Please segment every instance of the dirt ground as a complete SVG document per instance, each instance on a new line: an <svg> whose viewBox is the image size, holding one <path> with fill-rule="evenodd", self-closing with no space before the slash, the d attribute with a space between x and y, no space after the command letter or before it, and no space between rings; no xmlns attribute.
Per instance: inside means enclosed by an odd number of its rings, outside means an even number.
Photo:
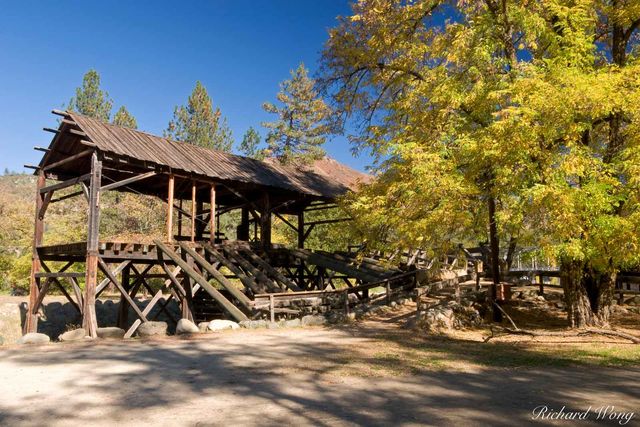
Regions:
<svg viewBox="0 0 640 427"><path fill-rule="evenodd" d="M613 405L616 412L636 412L628 425L638 424L640 405L640 364L634 362L635 353L628 353L630 345L616 340L584 338L563 354L555 342L519 345L501 341L482 343L482 333L466 331L452 337L427 337L401 327L413 310L408 307L348 326L271 330L241 330L182 339L173 337L144 341L112 341L51 344L37 347L11 346L0 350L0 425L199 425L322 425L515 425L542 422L531 419L534 408L546 405L551 410L584 411L591 407L590 418L579 424L596 425L596 409ZM623 367L600 367L598 356L604 354L607 366L619 351Z"/></svg>

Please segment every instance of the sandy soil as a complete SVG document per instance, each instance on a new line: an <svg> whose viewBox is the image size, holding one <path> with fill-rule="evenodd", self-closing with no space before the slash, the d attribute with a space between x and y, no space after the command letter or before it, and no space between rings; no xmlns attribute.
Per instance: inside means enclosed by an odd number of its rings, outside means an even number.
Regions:
<svg viewBox="0 0 640 427"><path fill-rule="evenodd" d="M516 425L531 422L531 410L540 405L579 410L615 404L616 410L636 411L640 410L640 368L613 369L609 368L587 369L580 367L525 368L509 369L466 364L454 369L427 368L418 371L400 369L401 359L386 359L378 353L386 351L373 328L381 323L370 321L356 327L250 331L243 330L184 339L172 337L148 341L59 343L36 347L11 347L0 351L0 425L194 425L426 425ZM387 323L382 332L394 330ZM580 424L597 424L593 420Z"/></svg>

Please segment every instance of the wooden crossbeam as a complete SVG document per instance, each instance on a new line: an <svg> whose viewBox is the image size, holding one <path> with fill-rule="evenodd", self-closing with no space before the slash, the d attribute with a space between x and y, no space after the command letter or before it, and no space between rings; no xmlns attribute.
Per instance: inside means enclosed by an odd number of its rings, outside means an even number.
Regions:
<svg viewBox="0 0 640 427"><path fill-rule="evenodd" d="M138 320L137 318L124 336L126 338L130 338L135 332L142 322L143 318L145 322L147 321L146 316L150 313L152 309L162 296L162 291L159 289L152 299L147 305L142 312L140 312ZM139 312L139 308L137 311Z"/></svg>
<svg viewBox="0 0 640 427"><path fill-rule="evenodd" d="M116 275L122 272L122 271L133 261L127 260L125 261L124 261L120 264L112 271L113 275ZM96 296L97 296L107 287L110 282L110 280L107 276L107 278L103 279L96 289Z"/></svg>
<svg viewBox="0 0 640 427"><path fill-rule="evenodd" d="M115 276L111 272L107 264L98 256L98 263L100 268L103 272L118 289L122 295L129 304L137 314L139 318L146 322L147 320L145 316L135 303L131 298L126 290L122 286Z"/></svg>
<svg viewBox="0 0 640 427"><path fill-rule="evenodd" d="M263 259L257 255L251 250L249 248L240 251L245 255L266 273L287 288L293 291L300 291L301 289L291 280L287 278L275 268L268 263Z"/></svg>
<svg viewBox="0 0 640 427"><path fill-rule="evenodd" d="M72 186L88 180L91 178L91 173L88 173L81 176L64 181L59 183L44 187L39 190L41 194L43 194L52 191L58 190Z"/></svg>
<svg viewBox="0 0 640 427"><path fill-rule="evenodd" d="M280 214L278 213L274 213L277 218L278 218L282 221L292 229L296 232L298 232L298 227L295 226Z"/></svg>
<svg viewBox="0 0 640 427"><path fill-rule="evenodd" d="M205 259L192 249L182 242L180 245L181 249L187 253L191 258L205 270L218 282L238 301L248 310L251 310L251 302L247 296L238 289L231 283Z"/></svg>
<svg viewBox="0 0 640 427"><path fill-rule="evenodd" d="M54 277L67 278L73 277L76 278L80 278L85 276L85 273L79 272L39 272L41 273L36 273L35 277L42 278L50 278Z"/></svg>
<svg viewBox="0 0 640 427"><path fill-rule="evenodd" d="M210 245L207 244L203 245L206 252L218 261L222 265L231 271L243 284L246 288L250 290L254 293L259 293L263 291L263 286L257 283L252 277L248 275L241 269L219 252Z"/></svg>
<svg viewBox="0 0 640 427"><path fill-rule="evenodd" d="M95 151L92 149L87 149L77 154L67 157L66 158L48 165L44 166L43 170L46 171L50 170L54 168L65 164L73 161L87 156L93 153Z"/></svg>
<svg viewBox="0 0 640 427"><path fill-rule="evenodd" d="M247 316L234 305L223 295L212 286L198 273L190 266L181 257L159 240L155 240L154 242L162 252L168 256L176 265L180 266L185 274L196 282L211 295L213 299L217 302L233 317L238 321L248 320Z"/></svg>
<svg viewBox="0 0 640 427"><path fill-rule="evenodd" d="M120 187L142 180L158 175L157 171L150 171L152 172L145 173L141 175L134 176L120 181L111 183L112 184L103 185L100 189L101 193L103 191L113 190Z"/></svg>
<svg viewBox="0 0 640 427"><path fill-rule="evenodd" d="M246 259L237 251L233 249L229 248L224 248L224 252L231 260L235 262L243 269L248 272L252 275L257 279L258 283L267 289L272 292L282 292L282 289L275 283L263 272L257 268Z"/></svg>

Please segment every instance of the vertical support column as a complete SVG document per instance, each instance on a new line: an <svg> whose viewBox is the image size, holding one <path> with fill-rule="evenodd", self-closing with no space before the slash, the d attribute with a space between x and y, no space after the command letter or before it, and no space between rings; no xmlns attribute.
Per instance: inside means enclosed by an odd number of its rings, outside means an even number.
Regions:
<svg viewBox="0 0 640 427"><path fill-rule="evenodd" d="M192 181L191 204L191 242L195 242L196 230L196 218L197 214L196 210L197 198L197 189L196 182Z"/></svg>
<svg viewBox="0 0 640 427"><path fill-rule="evenodd" d="M297 228L297 241L298 239L297 247L300 248L304 248L304 240L305 242L304 233L304 211L302 211L298 213L297 217L298 221Z"/></svg>
<svg viewBox="0 0 640 427"><path fill-rule="evenodd" d="M210 243L213 244L215 243L216 233L217 233L216 220L216 187L212 184L210 188Z"/></svg>
<svg viewBox="0 0 640 427"><path fill-rule="evenodd" d="M271 218L270 201L269 194L265 193L263 201L263 207L260 219L261 230L260 228L261 236L261 241L263 248L268 249L271 247Z"/></svg>
<svg viewBox="0 0 640 427"><path fill-rule="evenodd" d="M96 289L97 283L99 232L99 215L100 211L99 206L100 201L99 192L101 184L101 162L98 160L97 153L93 152L91 160L91 173L89 193L89 207L88 220L87 243L86 269L85 282L85 291L83 313L83 327L88 335L93 338L97 338L97 321L95 307Z"/></svg>
<svg viewBox="0 0 640 427"><path fill-rule="evenodd" d="M42 243L44 228L44 218L39 215L44 202L44 196L40 191L46 184L45 173L41 170L38 175L36 186L36 196L34 230L31 274L30 279L30 293L29 304L25 321L25 333L37 332L37 328L38 318L36 313L32 313L38 299L39 293L38 280L35 275L39 272L41 266L37 249Z"/></svg>
<svg viewBox="0 0 640 427"><path fill-rule="evenodd" d="M177 212L177 236L180 237L182 236L182 232L183 212L183 201L181 197L179 200L179 208Z"/></svg>
<svg viewBox="0 0 640 427"><path fill-rule="evenodd" d="M129 306L127 301L123 294L120 298L118 309L117 326L125 330L129 329L128 328L128 318ZM122 274L121 283L126 292L130 292L130 266L128 265L123 269Z"/></svg>
<svg viewBox="0 0 640 427"><path fill-rule="evenodd" d="M249 212L248 208L244 207L241 210L241 221L237 231L237 240L249 241L250 237L249 235L250 231L249 216Z"/></svg>
<svg viewBox="0 0 640 427"><path fill-rule="evenodd" d="M168 243L173 241L173 215L174 193L174 186L175 178L173 174L169 175L168 186L167 211L166 235Z"/></svg>

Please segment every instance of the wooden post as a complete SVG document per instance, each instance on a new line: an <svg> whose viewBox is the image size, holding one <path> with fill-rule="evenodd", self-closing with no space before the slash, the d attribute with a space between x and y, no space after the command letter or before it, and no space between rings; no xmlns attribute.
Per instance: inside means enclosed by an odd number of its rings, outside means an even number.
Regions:
<svg viewBox="0 0 640 427"><path fill-rule="evenodd" d="M348 317L350 313L349 301L348 294L348 289L345 289L344 292L344 303L345 315Z"/></svg>
<svg viewBox="0 0 640 427"><path fill-rule="evenodd" d="M210 243L213 244L215 243L216 234L217 230L216 223L216 189L215 185L211 185L210 190Z"/></svg>
<svg viewBox="0 0 640 427"><path fill-rule="evenodd" d="M197 200L197 189L196 182L192 181L191 204L191 242L195 242L196 232L196 219L197 213L196 208Z"/></svg>
<svg viewBox="0 0 640 427"><path fill-rule="evenodd" d="M129 306L127 301L123 294L120 298L118 309L117 326L122 329L127 330ZM122 271L122 285L126 292L130 292L130 267L128 264Z"/></svg>
<svg viewBox="0 0 640 427"><path fill-rule="evenodd" d="M175 179L174 175L169 175L168 186L167 211L167 218L166 229L167 235L166 235L168 243L173 241L173 215L174 193L174 183Z"/></svg>
<svg viewBox="0 0 640 427"><path fill-rule="evenodd" d="M31 272L30 281L30 293L29 304L25 321L25 333L37 332L37 327L38 319L37 314L33 312L39 296L39 279L36 278L36 274L40 271L41 265L37 249L42 244L44 229L44 218L39 215L44 202L44 194L40 194L40 189L46 185L45 173L41 170L38 175L36 186L36 200L35 215Z"/></svg>
<svg viewBox="0 0 640 427"><path fill-rule="evenodd" d="M391 290L390 283L388 280L386 283L386 294L387 304L390 305L391 301Z"/></svg>
<svg viewBox="0 0 640 427"><path fill-rule="evenodd" d="M539 295L544 295L544 286L543 275L541 274L538 275L539 285Z"/></svg>
<svg viewBox="0 0 640 427"><path fill-rule="evenodd" d="M305 232L304 227L304 213L302 210L299 214L298 212L297 220L298 218L297 232L298 248L304 248L304 243L305 239L304 232Z"/></svg>
<svg viewBox="0 0 640 427"><path fill-rule="evenodd" d="M91 174L89 192L89 202L86 263L85 286L85 291L83 313L83 327L88 335L93 338L97 338L97 321L95 307L96 290L97 282L99 234L99 216L100 212L99 205L100 201L99 192L101 184L101 163L98 159L97 154L94 152L91 159Z"/></svg>
<svg viewBox="0 0 640 427"><path fill-rule="evenodd" d="M416 319L419 320L420 320L421 316L421 295L420 288L416 288L415 290L416 298L415 296L416 302Z"/></svg>
<svg viewBox="0 0 640 427"><path fill-rule="evenodd" d="M261 240L263 248L268 249L271 247L271 212L269 194L265 193L263 201L263 208L260 219L261 225Z"/></svg>
<svg viewBox="0 0 640 427"><path fill-rule="evenodd" d="M244 206L241 210L241 221L237 231L237 240L249 241L250 237L249 210Z"/></svg>
<svg viewBox="0 0 640 427"><path fill-rule="evenodd" d="M272 294L269 295L270 311L270 320L272 323L275 322L275 310L274 295Z"/></svg>

